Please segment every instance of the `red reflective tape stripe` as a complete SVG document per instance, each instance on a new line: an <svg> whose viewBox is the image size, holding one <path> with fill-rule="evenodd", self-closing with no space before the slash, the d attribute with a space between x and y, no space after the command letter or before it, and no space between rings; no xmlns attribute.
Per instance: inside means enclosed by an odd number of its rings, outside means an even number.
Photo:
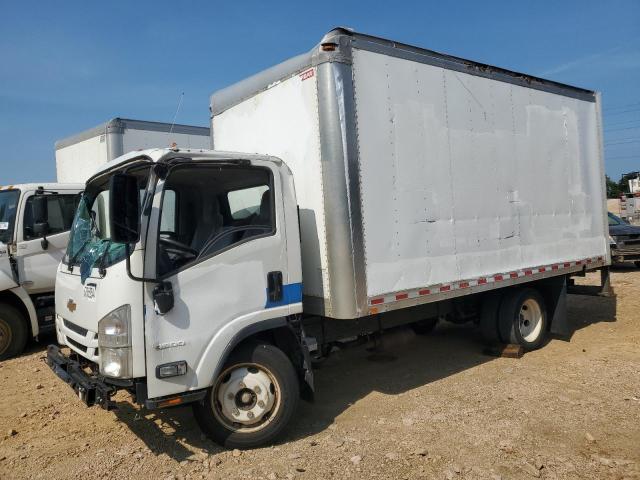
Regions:
<svg viewBox="0 0 640 480"><path fill-rule="evenodd" d="M494 278L495 281L501 281L503 280L503 276L501 275L495 275Z"/></svg>
<svg viewBox="0 0 640 480"><path fill-rule="evenodd" d="M586 263L592 263L593 261L593 259L589 258L590 259L586 259Z"/></svg>
<svg viewBox="0 0 640 480"><path fill-rule="evenodd" d="M572 265L568 262L566 262L563 264L565 268L567 268L571 266Z"/></svg>
<svg viewBox="0 0 640 480"><path fill-rule="evenodd" d="M544 272L546 271L546 267L539 267L538 270L538 272Z"/></svg>
<svg viewBox="0 0 640 480"><path fill-rule="evenodd" d="M551 269L554 270L558 270L559 268L559 266L557 265L552 265Z"/></svg>
<svg viewBox="0 0 640 480"><path fill-rule="evenodd" d="M580 265L583 263L581 262L583 261L579 260L575 262L576 265Z"/></svg>
<svg viewBox="0 0 640 480"><path fill-rule="evenodd" d="M462 282L460 283L459 284L459 288L467 288L469 287L469 283L467 282Z"/></svg>
<svg viewBox="0 0 640 480"><path fill-rule="evenodd" d="M485 278L479 278L478 280L478 284L481 285L485 284L487 283L487 279Z"/></svg>
<svg viewBox="0 0 640 480"><path fill-rule="evenodd" d="M517 278L518 276L517 272L511 272L510 275L511 278Z"/></svg>
<svg viewBox="0 0 640 480"><path fill-rule="evenodd" d="M444 285L446 286L442 286L438 289L442 292L448 291L452 288L451 287L450 285Z"/></svg>
<svg viewBox="0 0 640 480"><path fill-rule="evenodd" d="M371 300L371 304L375 305L376 304L382 304L384 302L384 298L376 298L378 299L373 299Z"/></svg>
<svg viewBox="0 0 640 480"><path fill-rule="evenodd" d="M532 273L532 270L525 270L524 273L525 276L529 276L532 275L533 271Z"/></svg>
<svg viewBox="0 0 640 480"><path fill-rule="evenodd" d="M423 289L418 292L420 296L424 295L428 295L432 292L428 289Z"/></svg>
<svg viewBox="0 0 640 480"><path fill-rule="evenodd" d="M403 300L408 298L408 294L406 293L401 293L403 294L398 294L395 296L396 300Z"/></svg>

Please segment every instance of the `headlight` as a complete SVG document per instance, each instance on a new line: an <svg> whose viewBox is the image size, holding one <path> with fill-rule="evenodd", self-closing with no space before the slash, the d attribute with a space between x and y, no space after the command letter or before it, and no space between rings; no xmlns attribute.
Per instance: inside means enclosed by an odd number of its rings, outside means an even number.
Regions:
<svg viewBox="0 0 640 480"><path fill-rule="evenodd" d="M132 356L130 326L131 320L130 321L131 312L130 305L124 305L107 314L98 324L98 340L100 360L100 371L104 376L119 378L130 378L132 375Z"/></svg>
<svg viewBox="0 0 640 480"><path fill-rule="evenodd" d="M124 305L107 314L98 324L98 343L100 347L110 347L114 348L127 347L131 345L130 332L130 305Z"/></svg>
<svg viewBox="0 0 640 480"><path fill-rule="evenodd" d="M100 371L104 376L119 378L129 378L132 376L131 353L131 348L106 348L100 347Z"/></svg>

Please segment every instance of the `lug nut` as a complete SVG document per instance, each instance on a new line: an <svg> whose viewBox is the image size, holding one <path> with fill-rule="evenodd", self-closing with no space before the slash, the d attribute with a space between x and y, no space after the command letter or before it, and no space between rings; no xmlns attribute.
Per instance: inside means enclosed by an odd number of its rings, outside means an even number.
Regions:
<svg viewBox="0 0 640 480"><path fill-rule="evenodd" d="M245 383L241 381L239 384L240 389L241 388L245 388L246 387Z"/></svg>
<svg viewBox="0 0 640 480"><path fill-rule="evenodd" d="M229 400L233 400L234 399L234 395L231 393L229 393L227 397Z"/></svg>
<svg viewBox="0 0 640 480"><path fill-rule="evenodd" d="M261 392L261 388L258 386L257 385L254 389L254 391L256 394L260 394Z"/></svg>
<svg viewBox="0 0 640 480"><path fill-rule="evenodd" d="M254 416L253 412L249 411L247 414L247 416L249 419L253 419L254 417Z"/></svg>
<svg viewBox="0 0 640 480"><path fill-rule="evenodd" d="M265 407L265 403L261 400L259 401L257 402L259 403L257 403L260 408L264 408Z"/></svg>

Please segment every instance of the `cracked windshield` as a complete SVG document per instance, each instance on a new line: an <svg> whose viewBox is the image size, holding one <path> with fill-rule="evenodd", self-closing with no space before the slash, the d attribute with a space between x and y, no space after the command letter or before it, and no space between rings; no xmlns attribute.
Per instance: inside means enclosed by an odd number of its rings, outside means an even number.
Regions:
<svg viewBox="0 0 640 480"><path fill-rule="evenodd" d="M97 267L100 271L100 275L104 275L106 268L126 258L126 245L122 243L116 243L111 240L109 210L109 179L100 178L96 184L90 184L80 201L72 227L66 255L64 260L70 270L75 266L79 265L82 284L91 276L92 270ZM137 176L141 194L139 198L143 199L149 173L149 166L144 166L128 173ZM133 245L129 250L133 251Z"/></svg>

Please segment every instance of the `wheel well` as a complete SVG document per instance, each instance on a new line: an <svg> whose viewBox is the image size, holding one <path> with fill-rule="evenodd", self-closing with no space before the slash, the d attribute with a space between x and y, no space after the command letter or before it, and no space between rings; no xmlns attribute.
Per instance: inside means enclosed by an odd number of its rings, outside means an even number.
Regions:
<svg viewBox="0 0 640 480"><path fill-rule="evenodd" d="M306 400L313 400L313 390L306 380L305 361L305 353L293 329L287 326L282 326L258 332L251 335L240 341L233 349L237 349L248 343L261 342L270 344L275 346L284 352L290 360L296 371L300 380L301 396ZM309 370L312 367L308 365Z"/></svg>
<svg viewBox="0 0 640 480"><path fill-rule="evenodd" d="M27 325L30 336L33 336L32 328L28 311L26 307L19 297L9 291L4 290L6 291L0 292L0 303L2 303L14 307L22 316Z"/></svg>

